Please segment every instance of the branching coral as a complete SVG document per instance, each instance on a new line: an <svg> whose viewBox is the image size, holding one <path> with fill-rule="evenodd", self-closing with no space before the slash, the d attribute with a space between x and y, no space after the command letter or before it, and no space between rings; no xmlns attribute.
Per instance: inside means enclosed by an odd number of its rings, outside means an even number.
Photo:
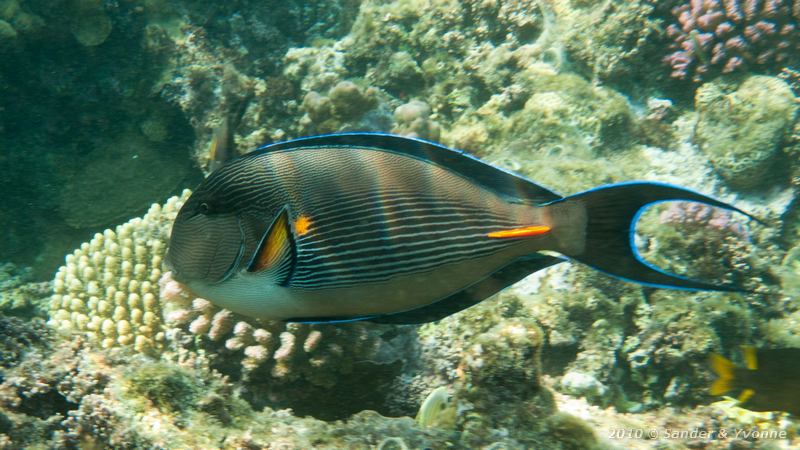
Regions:
<svg viewBox="0 0 800 450"><path fill-rule="evenodd" d="M58 269L54 282L54 294L50 303L50 325L63 330L82 333L92 342L106 348L131 345L137 352L151 352L161 348L164 340L161 309L159 301L158 281L161 275L161 266L171 223L181 205L190 193L185 190L181 197L172 197L164 205L154 204L143 218L136 218L111 230L105 230L67 256L65 265Z"/></svg>
<svg viewBox="0 0 800 450"><path fill-rule="evenodd" d="M381 341L378 335L371 333L369 324L354 324L347 327L329 327L250 319L218 307L204 299L195 297L172 279L169 271L161 278L162 299L166 301L166 321L169 326L178 328L201 339L203 346L210 348L217 347L230 357L239 359L246 374L258 369L265 370L273 377L284 382L305 378L320 386L331 386L339 375L350 368L348 360L377 358L381 348Z"/></svg>
<svg viewBox="0 0 800 450"><path fill-rule="evenodd" d="M307 404L311 393L331 389L337 385L341 389L358 389L344 381L367 376L364 386L380 381L387 382L403 368L402 355L410 350L414 340L413 328L405 327L397 328L358 322L344 325L304 324L251 319L220 308L205 299L198 298L171 278L168 271L161 279L161 292L165 307L168 332L177 345L204 351L212 360L212 365L222 372L245 380L252 392L251 401L256 404L268 403L288 406L317 414L339 415L348 408L338 407L338 412L327 412L318 406L326 402L316 399L316 406ZM372 395L376 408L380 404L382 395Z"/></svg>
<svg viewBox="0 0 800 450"><path fill-rule="evenodd" d="M721 73L728 73L750 69L771 69L777 71L791 62L800 48L800 2L791 0L692 0L683 2L671 11L678 22L668 26L667 34L673 41L672 48L674 52L665 59L672 68L672 76L678 78L689 78L695 81L700 81Z"/></svg>
<svg viewBox="0 0 800 450"><path fill-rule="evenodd" d="M189 193L185 191L181 197L172 197L163 206L155 204L145 216L99 234L66 257L66 264L59 269L54 280L54 293L50 302L50 325L64 331L83 334L90 344L104 348L124 347L139 353L158 355L169 349L185 352L207 352L218 369L246 380L252 385L268 381L269 389L253 387L253 402L263 404L274 402L297 406L298 395L282 394L281 386L300 383L321 391L338 384L359 368L357 375L386 382L403 366L399 357L413 342L413 329L391 327L391 333L384 327L363 323L338 326L290 324L252 320L221 309L204 299L195 297L161 270L161 265L172 220Z"/></svg>

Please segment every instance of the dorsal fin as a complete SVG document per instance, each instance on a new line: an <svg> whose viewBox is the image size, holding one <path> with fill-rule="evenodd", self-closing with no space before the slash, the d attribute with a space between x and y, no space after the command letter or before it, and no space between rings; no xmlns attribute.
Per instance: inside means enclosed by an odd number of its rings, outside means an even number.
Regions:
<svg viewBox="0 0 800 450"><path fill-rule="evenodd" d="M742 350L746 366L750 370L758 370L758 361L757 352L754 346L747 345L742 346Z"/></svg>
<svg viewBox="0 0 800 450"><path fill-rule="evenodd" d="M268 152L296 150L319 147L367 148L403 154L433 163L457 173L484 186L502 195L525 203L536 204L550 202L563 197L521 176L486 163L468 153L425 140L383 133L354 132L331 134L307 137L266 145L250 153L244 157L256 156Z"/></svg>
<svg viewBox="0 0 800 450"><path fill-rule="evenodd" d="M277 285L285 285L288 281L294 268L296 257L296 250L288 216L288 211L285 207L276 217L259 244L247 269L251 273L258 273L272 278Z"/></svg>

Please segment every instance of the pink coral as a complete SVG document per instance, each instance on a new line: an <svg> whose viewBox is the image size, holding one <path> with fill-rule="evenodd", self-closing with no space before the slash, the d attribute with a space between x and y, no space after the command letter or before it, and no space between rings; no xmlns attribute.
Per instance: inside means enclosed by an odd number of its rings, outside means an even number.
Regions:
<svg viewBox="0 0 800 450"><path fill-rule="evenodd" d="M735 235L746 240L750 237L747 229L744 224L736 220L732 212L700 203L692 202L670 202L667 208L659 214L659 222L663 224L695 224Z"/></svg>
<svg viewBox="0 0 800 450"><path fill-rule="evenodd" d="M681 79L690 78L697 81L722 73L729 73L755 67L781 69L800 51L800 34L797 29L800 24L800 0L691 0L674 7L671 14L678 20L667 28L668 37L673 41L671 48L673 52L664 59L672 67L672 76Z"/></svg>
<svg viewBox="0 0 800 450"><path fill-rule="evenodd" d="M160 278L158 282L160 289L160 295L163 300L170 301L178 301L190 298L191 294L186 288L172 277L171 271L166 271Z"/></svg>

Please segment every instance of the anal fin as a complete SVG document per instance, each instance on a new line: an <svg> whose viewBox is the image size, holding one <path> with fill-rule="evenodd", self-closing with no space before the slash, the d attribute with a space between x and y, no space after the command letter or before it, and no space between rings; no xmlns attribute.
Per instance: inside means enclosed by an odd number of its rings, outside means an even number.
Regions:
<svg viewBox="0 0 800 450"><path fill-rule="evenodd" d="M365 319L375 323L396 324L419 324L436 321L472 306L535 272L564 261L564 259L540 254L533 254L519 259L492 274L488 277L450 296L423 307L408 311Z"/></svg>

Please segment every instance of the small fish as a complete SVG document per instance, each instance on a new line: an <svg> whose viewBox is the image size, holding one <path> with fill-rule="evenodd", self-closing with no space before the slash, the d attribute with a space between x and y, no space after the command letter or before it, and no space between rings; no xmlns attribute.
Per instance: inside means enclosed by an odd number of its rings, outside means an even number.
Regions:
<svg viewBox="0 0 800 450"><path fill-rule="evenodd" d="M800 390L796 384L800 376L800 348L768 349L757 349L746 345L743 350L746 367L737 367L729 360L713 352L710 357L711 366L717 377L710 389L710 394L716 396L733 392L737 394L740 407L754 411L783 411L800 417Z"/></svg>
<svg viewBox="0 0 800 450"><path fill-rule="evenodd" d="M465 153L423 140L379 133L345 133L310 137L268 145L229 163L207 177L182 207L173 225L166 263L176 279L188 285L196 294L235 312L258 318L305 322L335 322L355 320L405 324L435 321L473 305L537 271L571 258L622 279L657 287L733 291L741 290L740 286L690 280L661 271L641 259L631 241L640 210L652 203L670 200L695 201L747 214L732 206L684 188L659 183L633 182L600 187L565 198L520 176L489 165ZM542 251L561 253L565 258L548 255Z"/></svg>
<svg viewBox="0 0 800 450"><path fill-rule="evenodd" d="M209 148L208 152L209 156L208 168L209 172L213 172L233 158L234 147L233 134L231 130L230 119L226 114L220 124L215 128Z"/></svg>
<svg viewBox="0 0 800 450"><path fill-rule="evenodd" d="M431 428L454 429L457 417L457 406L453 403L447 388L443 387L438 387L431 391L421 405L415 419L418 425L423 428Z"/></svg>

